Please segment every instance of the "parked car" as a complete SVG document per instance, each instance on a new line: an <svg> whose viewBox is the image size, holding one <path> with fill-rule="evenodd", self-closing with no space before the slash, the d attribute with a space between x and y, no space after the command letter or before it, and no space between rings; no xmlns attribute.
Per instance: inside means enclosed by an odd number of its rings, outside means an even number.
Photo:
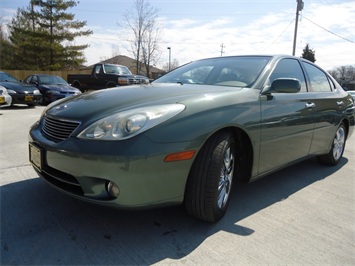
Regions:
<svg viewBox="0 0 355 266"><path fill-rule="evenodd" d="M81 94L80 90L72 86L62 78L58 76L53 75L39 74L33 74L35 75L30 75L25 78L23 82L27 84L31 84L37 87L43 96L42 100L42 104L47 104L62 98L68 97L76 95Z"/></svg>
<svg viewBox="0 0 355 266"><path fill-rule="evenodd" d="M11 75L5 72L0 71L0 85L6 88L9 94L12 98L12 105L15 104L25 104L29 106L33 106L37 104L42 100L42 96L39 90L34 86L27 84L22 83L14 77Z"/></svg>
<svg viewBox="0 0 355 266"><path fill-rule="evenodd" d="M347 91L352 97L355 101L355 91L349 91L351 90Z"/></svg>
<svg viewBox="0 0 355 266"><path fill-rule="evenodd" d="M10 106L12 102L12 98L11 97L8 93L6 88L2 86L0 86L0 108Z"/></svg>
<svg viewBox="0 0 355 266"><path fill-rule="evenodd" d="M289 165L311 157L317 157L320 162L327 165L337 165L342 158L346 141L354 131L355 119L353 99L334 79L318 66L304 59L284 55L273 56L259 55L210 58L189 63L163 76L150 84L97 91L58 101L47 107L37 123L32 126L29 133L30 161L39 175L59 190L74 197L94 203L123 208L144 208L180 204L184 204L189 214L204 221L217 222L225 213L229 202L232 184L237 180L252 181Z"/></svg>
<svg viewBox="0 0 355 266"><path fill-rule="evenodd" d="M104 64L100 63L93 66L91 74L69 74L67 77L68 82L74 86L82 91L91 90L96 90L120 86L136 84L145 84L149 83L149 79L147 77L139 75L133 75L129 69L126 66L113 64Z"/></svg>

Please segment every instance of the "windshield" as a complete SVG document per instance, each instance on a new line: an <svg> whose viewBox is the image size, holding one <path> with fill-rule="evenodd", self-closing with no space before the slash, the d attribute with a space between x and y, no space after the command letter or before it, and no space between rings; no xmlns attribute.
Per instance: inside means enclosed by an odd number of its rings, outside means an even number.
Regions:
<svg viewBox="0 0 355 266"><path fill-rule="evenodd" d="M68 84L64 79L58 76L40 76L42 77L38 77L40 78L40 82L38 83L43 84L52 85L56 84L54 85L64 84Z"/></svg>
<svg viewBox="0 0 355 266"><path fill-rule="evenodd" d="M6 73L0 73L0 80L1 82L8 81L15 82L19 82L16 78Z"/></svg>
<svg viewBox="0 0 355 266"><path fill-rule="evenodd" d="M193 84L200 84L237 87L250 87L256 80L270 59L272 57L262 56L241 56L239 57L223 57L201 60L189 63L157 79L152 83L170 83Z"/></svg>
<svg viewBox="0 0 355 266"><path fill-rule="evenodd" d="M105 71L105 73L112 74L118 74L122 75L123 74L128 75L132 75L130 71L127 67L123 66L113 65L104 65Z"/></svg>

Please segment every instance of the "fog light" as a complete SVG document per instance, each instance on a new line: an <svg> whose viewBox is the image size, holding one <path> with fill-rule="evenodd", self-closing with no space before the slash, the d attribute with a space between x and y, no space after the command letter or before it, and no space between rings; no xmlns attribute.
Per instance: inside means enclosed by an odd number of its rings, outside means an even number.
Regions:
<svg viewBox="0 0 355 266"><path fill-rule="evenodd" d="M118 186L114 183L110 181L110 182L107 183L106 189L108 193L111 197L116 198L118 197L120 191L119 190Z"/></svg>

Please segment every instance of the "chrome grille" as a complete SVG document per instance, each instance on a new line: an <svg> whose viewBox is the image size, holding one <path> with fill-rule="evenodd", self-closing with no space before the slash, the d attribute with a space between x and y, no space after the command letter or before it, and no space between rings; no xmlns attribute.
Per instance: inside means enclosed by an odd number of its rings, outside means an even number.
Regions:
<svg viewBox="0 0 355 266"><path fill-rule="evenodd" d="M134 78L129 78L129 84L144 84L145 82L145 80L144 79Z"/></svg>
<svg viewBox="0 0 355 266"><path fill-rule="evenodd" d="M66 120L58 118L47 116L45 116L43 121L42 128L42 132L49 137L55 140L60 141L67 139L72 133L80 124L79 122Z"/></svg>

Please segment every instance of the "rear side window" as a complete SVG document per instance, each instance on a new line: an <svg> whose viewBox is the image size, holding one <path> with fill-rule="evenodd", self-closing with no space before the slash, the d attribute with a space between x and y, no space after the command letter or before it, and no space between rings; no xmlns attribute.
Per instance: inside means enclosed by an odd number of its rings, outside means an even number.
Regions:
<svg viewBox="0 0 355 266"><path fill-rule="evenodd" d="M307 89L304 74L300 65L299 61L294 59L283 59L281 60L280 60L275 68L269 78L270 84L276 79L283 78L294 78L299 80L301 84L301 91L306 93Z"/></svg>
<svg viewBox="0 0 355 266"><path fill-rule="evenodd" d="M328 92L332 91L330 82L328 77L323 71L316 67L310 64L305 62L304 65L309 77L310 81L310 83L311 91L316 92Z"/></svg>

